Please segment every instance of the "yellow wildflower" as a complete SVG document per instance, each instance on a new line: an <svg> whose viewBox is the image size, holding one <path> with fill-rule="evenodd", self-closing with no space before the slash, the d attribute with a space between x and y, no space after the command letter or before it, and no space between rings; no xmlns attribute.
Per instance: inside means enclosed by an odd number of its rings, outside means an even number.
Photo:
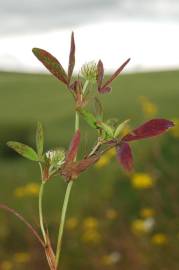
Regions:
<svg viewBox="0 0 179 270"><path fill-rule="evenodd" d="M133 175L131 181L134 188L139 189L144 189L151 188L154 184L154 180L149 174L143 173L137 173Z"/></svg>
<svg viewBox="0 0 179 270"><path fill-rule="evenodd" d="M38 196L40 188L40 185L36 183L30 183L25 186L25 190L26 194L30 196L33 195L37 195Z"/></svg>
<svg viewBox="0 0 179 270"><path fill-rule="evenodd" d="M151 208L142 208L140 211L140 216L143 218L147 218L155 216L155 210Z"/></svg>
<svg viewBox="0 0 179 270"><path fill-rule="evenodd" d="M166 234L162 233L157 233L153 235L151 239L151 240L154 245L163 246L161 245L166 245L168 242L168 238Z"/></svg>
<svg viewBox="0 0 179 270"><path fill-rule="evenodd" d="M126 125L122 131L121 136L122 137L123 137L131 132L131 129L129 125L130 124Z"/></svg>
<svg viewBox="0 0 179 270"><path fill-rule="evenodd" d="M103 154L105 155L101 156L101 158L97 161L95 165L97 169L98 168L99 169L106 166L108 164L109 164L110 159L108 155L107 154Z"/></svg>
<svg viewBox="0 0 179 270"><path fill-rule="evenodd" d="M67 219L66 223L66 227L68 230L72 230L76 228L78 226L78 222L79 223L77 218L73 217L72 217L68 219Z"/></svg>
<svg viewBox="0 0 179 270"><path fill-rule="evenodd" d="M155 104L148 99L147 97L143 96L142 95L139 99L141 104L144 115L148 117L154 117L157 113L158 110L156 104Z"/></svg>
<svg viewBox="0 0 179 270"><path fill-rule="evenodd" d="M93 244L99 244L101 240L101 236L99 232L97 230L93 229L91 230L85 230L82 236L82 240L86 243Z"/></svg>
<svg viewBox="0 0 179 270"><path fill-rule="evenodd" d="M97 229L99 224L98 225L98 220L96 218L92 217L87 217L89 218L85 218L85 220L83 222L83 229L86 230L95 230Z"/></svg>
<svg viewBox="0 0 179 270"><path fill-rule="evenodd" d="M27 185L16 188L14 192L14 196L20 198L30 196L38 196L40 187L39 184L35 183L32 182L32 183L27 184Z"/></svg>
<svg viewBox="0 0 179 270"><path fill-rule="evenodd" d="M30 261L30 254L25 252L18 252L20 253L16 253L14 256L14 261L17 263L25 263L29 261Z"/></svg>
<svg viewBox="0 0 179 270"><path fill-rule="evenodd" d="M118 252L117 251L113 252L107 255L102 256L101 261L101 263L105 266L110 266L116 264L119 260L120 262L121 256L122 255Z"/></svg>
<svg viewBox="0 0 179 270"><path fill-rule="evenodd" d="M111 148L106 154L109 158L111 158L115 156L116 155L116 151L115 148Z"/></svg>
<svg viewBox="0 0 179 270"><path fill-rule="evenodd" d="M23 187L19 187L15 189L14 192L14 196L18 198L24 197L24 188Z"/></svg>
<svg viewBox="0 0 179 270"><path fill-rule="evenodd" d="M9 270L13 269L13 266L11 262L9 261L3 261L0 265L0 269L3 270Z"/></svg>
<svg viewBox="0 0 179 270"><path fill-rule="evenodd" d="M179 138L179 118L177 118L173 119L173 120L175 124L175 125L170 131L173 136L177 138Z"/></svg>
<svg viewBox="0 0 179 270"><path fill-rule="evenodd" d="M118 213L115 209L109 208L111 209L107 209L106 214L106 218L110 220L114 220L118 217Z"/></svg>
<svg viewBox="0 0 179 270"><path fill-rule="evenodd" d="M131 227L132 230L134 234L141 235L148 233L153 229L155 222L153 218L148 218L146 219L137 219L132 222Z"/></svg>

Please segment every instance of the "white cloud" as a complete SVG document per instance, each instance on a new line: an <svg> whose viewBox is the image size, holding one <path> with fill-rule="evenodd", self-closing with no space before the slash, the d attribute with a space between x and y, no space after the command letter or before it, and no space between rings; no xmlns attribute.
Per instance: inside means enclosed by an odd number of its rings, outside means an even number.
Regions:
<svg viewBox="0 0 179 270"><path fill-rule="evenodd" d="M116 68L125 60L130 56L132 59L126 70L178 68L179 66L178 50L179 44L179 40L176 33L179 33L179 23L159 23L127 21L102 23L75 28L76 47L77 49L76 55L77 61L76 70L79 70L82 64L87 61L102 59L107 70L112 70ZM35 58L31 51L32 47L39 47L47 50L57 57L66 68L67 66L69 50L70 34L72 29L69 29L61 31L57 30L51 31L45 34L25 35L3 38L0 43L0 69L15 69L27 71L45 71L45 68Z"/></svg>

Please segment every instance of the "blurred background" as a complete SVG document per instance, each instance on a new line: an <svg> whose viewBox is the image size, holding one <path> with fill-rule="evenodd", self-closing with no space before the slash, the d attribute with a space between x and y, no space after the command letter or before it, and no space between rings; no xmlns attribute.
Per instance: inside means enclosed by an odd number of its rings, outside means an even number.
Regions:
<svg viewBox="0 0 179 270"><path fill-rule="evenodd" d="M131 118L129 129L154 117L168 118L175 121L176 127L161 137L131 144L135 160L135 171L131 174L126 174L116 163L114 152L110 151L92 168L86 173L82 174L73 187L68 211L61 262L61 269L114 269L159 270L177 270L179 266L179 183L178 179L179 145L179 70L179 58L178 54L179 40L179 2L175 0L97 0L36 1L8 0L0 2L1 27L0 32L0 179L1 183L0 201L17 210L27 218L35 227L39 228L38 213L38 196L40 180L40 174L36 164L20 157L6 146L7 141L14 140L35 146L35 132L37 120L42 121L45 132L45 149L48 150L60 146L67 148L74 129L73 98L54 77L48 74L44 67L35 58L31 51L33 47L39 47L47 50L57 57L67 69L71 30L75 32L76 46L76 75L85 62L101 59L108 75L130 56L131 60L123 73L113 84L113 93L101 97L105 109L104 118L117 118L121 121ZM14 217L0 210L0 270L48 269L43 252L40 246L23 225ZM45 220L54 241L56 239L60 213L66 185L61 177L56 177L46 185L44 197L44 208ZM81 150L85 152L92 146L96 134L82 121L80 122L83 133Z"/></svg>

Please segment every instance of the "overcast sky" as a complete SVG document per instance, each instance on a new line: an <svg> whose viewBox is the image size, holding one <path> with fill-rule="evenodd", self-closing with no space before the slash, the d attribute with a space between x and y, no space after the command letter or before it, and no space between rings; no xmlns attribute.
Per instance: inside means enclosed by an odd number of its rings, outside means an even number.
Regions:
<svg viewBox="0 0 179 270"><path fill-rule="evenodd" d="M179 58L178 54L179 42L178 34L179 32L179 0L64 0L0 0L0 68L4 69L37 70L42 68L35 61L31 54L31 48L37 46L52 50L52 52L62 55L67 59L67 52L69 48L69 36L71 31L75 29L79 47L79 66L90 57L96 57L100 53L100 57L105 58L106 64L109 69L112 69L113 65L117 65L118 59L111 60L118 52L119 60L125 60L129 55L132 59L131 68L170 68L179 66ZM94 52L89 52L92 46Z"/></svg>

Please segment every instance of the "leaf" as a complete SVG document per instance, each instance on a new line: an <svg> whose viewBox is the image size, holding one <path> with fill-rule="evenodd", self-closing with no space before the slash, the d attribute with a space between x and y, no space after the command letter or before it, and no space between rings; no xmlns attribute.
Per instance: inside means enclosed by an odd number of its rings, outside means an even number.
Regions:
<svg viewBox="0 0 179 270"><path fill-rule="evenodd" d="M43 128L41 123L39 122L37 122L36 137L36 146L39 159L41 159L43 154L44 137L43 132Z"/></svg>
<svg viewBox="0 0 179 270"><path fill-rule="evenodd" d="M71 143L67 154L66 159L67 162L71 161L75 161L74 160L77 154L78 149L80 142L80 130L78 129L74 135L71 141Z"/></svg>
<svg viewBox="0 0 179 270"><path fill-rule="evenodd" d="M98 90L101 94L105 94L111 92L112 88L108 86L103 86L103 87L98 89Z"/></svg>
<svg viewBox="0 0 179 270"><path fill-rule="evenodd" d="M110 126L103 122L98 122L97 125L99 127L104 131L107 136L108 137L113 138L113 130Z"/></svg>
<svg viewBox="0 0 179 270"><path fill-rule="evenodd" d="M67 74L66 73L59 61L52 55L46 51L42 49L38 48L33 48L32 52L34 53L34 54L43 65L51 72L54 76L65 84L69 83L68 82Z"/></svg>
<svg viewBox="0 0 179 270"><path fill-rule="evenodd" d="M80 174L81 173L86 170L96 162L99 158L100 157L95 155L88 158L84 159L83 159L78 162L69 162L65 164L64 165L60 171L60 175L65 178L65 179L67 182L71 180L75 180Z"/></svg>
<svg viewBox="0 0 179 270"><path fill-rule="evenodd" d="M132 131L132 132L123 137L122 141L131 141L138 140L142 139L159 135L164 132L170 128L174 126L174 123L171 121L164 119L153 119L149 121L148 121Z"/></svg>
<svg viewBox="0 0 179 270"><path fill-rule="evenodd" d="M98 121L102 121L103 119L103 109L102 104L98 98L96 97L94 98L94 102L95 112L96 118Z"/></svg>
<svg viewBox="0 0 179 270"><path fill-rule="evenodd" d="M117 138L127 125L129 121L129 120L130 119L126 120L119 125L116 129L114 133L114 138Z"/></svg>
<svg viewBox="0 0 179 270"><path fill-rule="evenodd" d="M74 34L72 31L71 38L71 45L69 58L68 73L68 84L70 84L71 79L73 72L75 64L75 43L74 38Z"/></svg>
<svg viewBox="0 0 179 270"><path fill-rule="evenodd" d="M108 79L102 87L103 88L105 89L106 87L107 86L121 73L124 68L128 63L130 60L130 58L126 60L114 73L109 79L109 81Z"/></svg>
<svg viewBox="0 0 179 270"><path fill-rule="evenodd" d="M131 150L130 146L126 143L124 143L121 145L116 146L117 158L118 162L122 165L123 168L128 171L131 171L133 167L133 159Z"/></svg>
<svg viewBox="0 0 179 270"><path fill-rule="evenodd" d="M77 163L76 168L78 174L79 174L84 171L88 169L88 168L94 164L99 160L100 156L94 155L90 157L82 160Z"/></svg>
<svg viewBox="0 0 179 270"><path fill-rule="evenodd" d="M7 145L22 156L30 160L37 161L39 161L37 153L30 147L24 144L17 142L13 141L9 141L7 144Z"/></svg>
<svg viewBox="0 0 179 270"><path fill-rule="evenodd" d="M78 110L81 115L88 124L93 128L97 129L97 123L96 125L97 120L95 116L86 110L81 108Z"/></svg>
<svg viewBox="0 0 179 270"><path fill-rule="evenodd" d="M96 80L97 78L98 91L101 87L104 75L104 71L103 64L101 60L100 59L97 65L97 77Z"/></svg>

